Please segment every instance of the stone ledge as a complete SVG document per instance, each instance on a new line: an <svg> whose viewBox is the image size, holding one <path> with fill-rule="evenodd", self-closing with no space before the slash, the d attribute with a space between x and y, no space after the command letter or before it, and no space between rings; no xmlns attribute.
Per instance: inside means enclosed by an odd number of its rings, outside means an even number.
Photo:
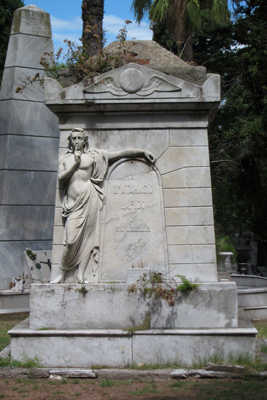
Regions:
<svg viewBox="0 0 267 400"><path fill-rule="evenodd" d="M32 369L22 368L0 368L0 378L16 379L21 378L39 379L42 378L58 379L67 378L100 379L127 380L131 379L143 381L154 379L155 380L185 379L189 378L202 379L212 379L210 378L221 379L229 378L234 379L243 379L242 374L239 374L222 371L218 371L214 370L210 371L203 369L192 370L186 369L179 369L171 371L171 369L145 370L119 369L101 369L97 370L87 369L65 368L50 369L48 368L36 368ZM267 371L263 371L258 373L251 373L250 376L254 378L267 379ZM249 376L246 373L246 378Z"/></svg>
<svg viewBox="0 0 267 400"><path fill-rule="evenodd" d="M149 335L154 336L158 335L193 336L217 336L226 335L237 336L242 335L249 336L253 336L257 334L257 330L252 325L247 327L228 328L192 329L154 329L135 331L134 333L119 329L89 329L55 330L56 329L35 330L29 328L29 318L20 323L9 331L8 332L12 337L19 336L41 336L46 337L65 336L69 337L74 336L74 337L78 336L99 337L103 336L106 337L110 336L115 337L127 337L143 335Z"/></svg>

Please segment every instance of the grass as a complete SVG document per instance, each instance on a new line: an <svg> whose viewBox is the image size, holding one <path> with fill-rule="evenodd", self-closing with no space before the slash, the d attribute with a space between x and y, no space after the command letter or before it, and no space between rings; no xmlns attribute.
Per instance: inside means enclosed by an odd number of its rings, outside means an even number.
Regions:
<svg viewBox="0 0 267 400"><path fill-rule="evenodd" d="M258 400L262 400L266 399L267 395L267 387L266 382L262 382L254 380L252 385L251 381L233 381L229 380L221 382L221 381L208 380L204 382L202 381L199 388L199 398L203 399L230 400L234 399L237 400L250 400L251 398L255 398Z"/></svg>
<svg viewBox="0 0 267 400"><path fill-rule="evenodd" d="M260 321L252 321L255 327L258 331L257 338L267 338L267 320L262 320Z"/></svg>
<svg viewBox="0 0 267 400"><path fill-rule="evenodd" d="M250 400L254 398L258 400L265 400L267 397L267 383L256 379L252 381L224 379L220 379L216 380L212 379L198 380L192 378L182 381L149 381L144 382L132 381L115 381L108 379L97 380L97 384L93 390L86 380L81 380L79 384L73 386L70 380L67 387L64 386L64 392L60 381L56 381L55 386L50 380L37 379L34 383L28 380L28 384L24 386L24 380L19 383L16 379L16 384L11 386L6 385L0 381L0 392L3 396L1 398L23 398L28 396L31 398L42 399L44 394L47 400L57 399L73 400L79 398L88 398L114 400L119 399L132 400L136 399L145 400L151 399L158 400L184 399L219 400ZM99 383L105 381L105 392ZM40 389L34 391L34 384ZM83 391L87 389L87 394Z"/></svg>
<svg viewBox="0 0 267 400"><path fill-rule="evenodd" d="M129 391L130 394L134 396L142 396L153 393L158 393L159 391L156 384L151 384L139 390L133 391Z"/></svg>
<svg viewBox="0 0 267 400"><path fill-rule="evenodd" d="M12 360L10 356L7 358L0 358L0 368L4 368L8 367L15 368L26 368L30 369L38 367L42 367L41 366L40 360L36 357L35 357L32 359L24 355L24 356L21 361L18 361L13 359Z"/></svg>
<svg viewBox="0 0 267 400"><path fill-rule="evenodd" d="M1 314L0 317L0 351L1 351L10 344L10 336L7 332L16 325L26 319L29 315L29 313L16 313L12 314Z"/></svg>
<svg viewBox="0 0 267 400"><path fill-rule="evenodd" d="M100 379L100 386L104 388L114 386L116 385L116 382L108 378L104 378L106 379Z"/></svg>

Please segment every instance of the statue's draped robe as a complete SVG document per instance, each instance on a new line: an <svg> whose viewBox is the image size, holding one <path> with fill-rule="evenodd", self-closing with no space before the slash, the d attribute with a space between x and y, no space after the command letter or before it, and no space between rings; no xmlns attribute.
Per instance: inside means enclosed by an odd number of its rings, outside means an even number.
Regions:
<svg viewBox="0 0 267 400"><path fill-rule="evenodd" d="M63 246L61 261L61 269L66 271L76 267L87 257L89 261L90 256L95 249L99 250L99 234L100 212L103 202L103 193L99 185L103 181L108 168L108 152L104 150L94 150L86 152L94 159L93 166L92 175L88 177L88 181L85 190L79 196L73 205L68 207L67 189L64 197L62 206L63 210L62 214L66 219ZM85 177L87 173L86 170L77 169Z"/></svg>

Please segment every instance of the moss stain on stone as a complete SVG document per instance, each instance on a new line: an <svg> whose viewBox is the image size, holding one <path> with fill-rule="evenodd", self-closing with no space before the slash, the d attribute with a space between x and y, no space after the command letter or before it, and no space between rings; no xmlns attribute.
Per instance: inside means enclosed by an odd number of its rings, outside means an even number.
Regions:
<svg viewBox="0 0 267 400"><path fill-rule="evenodd" d="M127 332L132 334L137 331L146 330L150 329L151 314L149 312L145 317L145 318L142 324L135 326L132 327L127 329L124 329L124 331L128 331Z"/></svg>

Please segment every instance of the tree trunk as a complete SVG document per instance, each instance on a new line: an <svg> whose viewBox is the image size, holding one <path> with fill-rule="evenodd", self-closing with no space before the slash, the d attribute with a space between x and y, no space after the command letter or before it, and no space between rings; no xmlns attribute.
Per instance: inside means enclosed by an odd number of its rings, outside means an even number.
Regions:
<svg viewBox="0 0 267 400"><path fill-rule="evenodd" d="M98 51L102 49L103 45L103 30L102 25L104 10L104 0L83 0L82 5L82 11L83 29L82 38L83 48L86 53L90 56L95 55Z"/></svg>
<svg viewBox="0 0 267 400"><path fill-rule="evenodd" d="M192 35L191 35L186 42L186 43L184 51L184 60L187 62L193 62L193 48L192 39Z"/></svg>

